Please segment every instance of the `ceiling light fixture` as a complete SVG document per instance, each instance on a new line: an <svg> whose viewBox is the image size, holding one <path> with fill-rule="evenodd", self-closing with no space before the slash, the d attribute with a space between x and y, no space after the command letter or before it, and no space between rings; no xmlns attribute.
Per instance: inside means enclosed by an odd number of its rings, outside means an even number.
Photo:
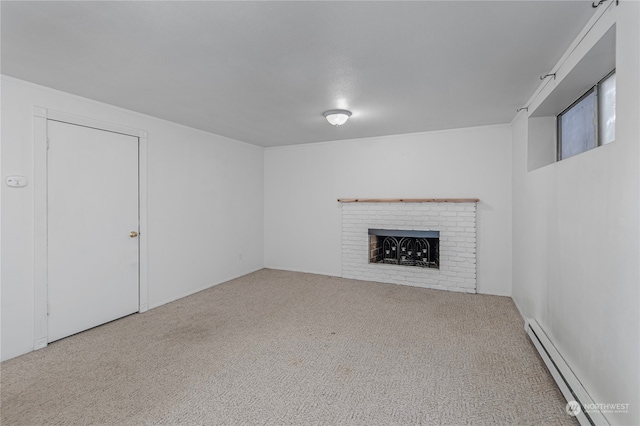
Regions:
<svg viewBox="0 0 640 426"><path fill-rule="evenodd" d="M350 111L341 109L336 109L334 110L330 110L323 113L323 115L327 120L331 124L337 127L345 123L352 114Z"/></svg>

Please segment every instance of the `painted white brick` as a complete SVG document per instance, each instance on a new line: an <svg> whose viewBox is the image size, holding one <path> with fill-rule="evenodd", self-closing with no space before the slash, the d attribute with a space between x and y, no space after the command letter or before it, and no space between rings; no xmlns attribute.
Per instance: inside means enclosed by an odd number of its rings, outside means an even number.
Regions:
<svg viewBox="0 0 640 426"><path fill-rule="evenodd" d="M445 203L356 203L342 205L342 247L343 263L342 274L346 278L377 281L421 287L444 289L476 293L476 262L475 258L476 238L476 210L475 203L461 203L457 204ZM440 270L368 263L368 237L367 232L369 228L415 230L440 230Z"/></svg>
<svg viewBox="0 0 640 426"><path fill-rule="evenodd" d="M466 227L471 228L472 226L475 230L475 222L467 221L459 221L455 224L460 227Z"/></svg>

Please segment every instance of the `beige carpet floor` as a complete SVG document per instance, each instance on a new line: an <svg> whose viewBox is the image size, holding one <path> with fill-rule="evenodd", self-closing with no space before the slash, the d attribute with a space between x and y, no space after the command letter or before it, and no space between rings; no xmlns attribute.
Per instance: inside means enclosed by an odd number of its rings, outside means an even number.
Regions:
<svg viewBox="0 0 640 426"><path fill-rule="evenodd" d="M360 425L465 424L546 425L578 424L564 412L564 400L524 332L522 321L510 297L465 294L265 269L141 314L133 315L56 342L46 348L1 363L1 425L232 425L241 424Z"/></svg>

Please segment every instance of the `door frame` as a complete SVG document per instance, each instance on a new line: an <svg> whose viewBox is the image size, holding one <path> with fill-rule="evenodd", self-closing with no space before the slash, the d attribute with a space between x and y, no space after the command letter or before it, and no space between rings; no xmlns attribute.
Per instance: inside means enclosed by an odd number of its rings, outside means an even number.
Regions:
<svg viewBox="0 0 640 426"><path fill-rule="evenodd" d="M138 165L139 225L139 313L145 312L148 308L148 253L147 228L148 198L147 193L148 142L146 130L136 129L36 106L33 106L33 141L34 163L33 177L34 193L34 327L34 350L46 347L48 343L48 247L47 241L48 233L48 211L47 207L48 187L47 148L48 142L47 124L50 120L133 136L139 138Z"/></svg>

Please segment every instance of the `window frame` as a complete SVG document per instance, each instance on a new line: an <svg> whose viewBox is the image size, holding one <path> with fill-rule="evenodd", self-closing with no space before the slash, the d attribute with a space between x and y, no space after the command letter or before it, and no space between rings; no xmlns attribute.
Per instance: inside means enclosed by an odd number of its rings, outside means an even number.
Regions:
<svg viewBox="0 0 640 426"><path fill-rule="evenodd" d="M600 103L600 88L603 82L616 73L616 69L614 68L603 77L566 108L556 115L556 138L557 142L556 147L556 160L559 161L578 155L596 148L603 145L600 133L601 101ZM568 157L563 157L562 146L562 122L561 117L577 105L592 93L595 95L595 121L594 125L595 129L595 144L594 148L590 148ZM607 143L614 142L615 140Z"/></svg>

